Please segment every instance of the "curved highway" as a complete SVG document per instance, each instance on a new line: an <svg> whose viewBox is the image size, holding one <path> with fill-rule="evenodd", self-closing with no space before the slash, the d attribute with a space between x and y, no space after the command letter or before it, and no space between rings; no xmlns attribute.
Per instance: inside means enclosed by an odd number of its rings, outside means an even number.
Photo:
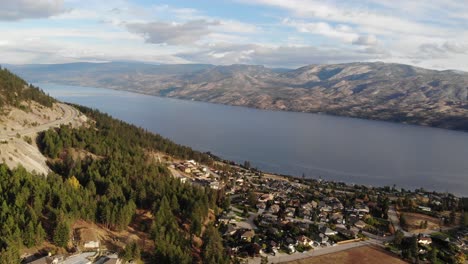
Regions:
<svg viewBox="0 0 468 264"><path fill-rule="evenodd" d="M78 110L68 105L61 103L56 104L63 110L64 114L60 119L54 120L50 122L33 127L27 128L20 130L10 131L5 133L1 133L4 131L0 131L0 140L8 140L6 139L17 137L18 133L21 137L37 133L43 131L47 130L52 127L57 127L63 124L67 124L73 121L80 114Z"/></svg>

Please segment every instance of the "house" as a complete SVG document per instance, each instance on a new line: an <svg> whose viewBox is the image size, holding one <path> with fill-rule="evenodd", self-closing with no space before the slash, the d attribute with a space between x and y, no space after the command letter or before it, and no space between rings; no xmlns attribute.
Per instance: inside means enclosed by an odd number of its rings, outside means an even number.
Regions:
<svg viewBox="0 0 468 264"><path fill-rule="evenodd" d="M268 227L267 234L272 235L278 235L280 233L279 229L274 227L270 227L269 229Z"/></svg>
<svg viewBox="0 0 468 264"><path fill-rule="evenodd" d="M304 246L308 246L312 247L313 245L313 240L303 235L300 236L296 238L298 244Z"/></svg>
<svg viewBox="0 0 468 264"><path fill-rule="evenodd" d="M273 194L267 193L269 194L264 194L259 197L258 201L264 203L270 200L273 200L273 196L274 198Z"/></svg>
<svg viewBox="0 0 468 264"><path fill-rule="evenodd" d="M234 235L236 232L238 228L233 224L229 224L228 223L227 228L224 234L225 235Z"/></svg>
<svg viewBox="0 0 468 264"><path fill-rule="evenodd" d="M294 217L295 211L297 210L293 207L287 207L285 211L287 217Z"/></svg>
<svg viewBox="0 0 468 264"><path fill-rule="evenodd" d="M280 208L280 206L276 204L272 204L274 205L271 205L268 211L273 214L275 214L279 212Z"/></svg>
<svg viewBox="0 0 468 264"><path fill-rule="evenodd" d="M327 243L329 239L325 234L321 233L319 235L314 238L316 242L316 243L321 244L325 244Z"/></svg>
<svg viewBox="0 0 468 264"><path fill-rule="evenodd" d="M321 226L323 227L319 228L319 231L327 236L330 236L338 234L338 232L331 229L326 226Z"/></svg>
<svg viewBox="0 0 468 264"><path fill-rule="evenodd" d="M183 182L183 184L187 182L187 178L185 177L180 177L179 179L182 184Z"/></svg>
<svg viewBox="0 0 468 264"><path fill-rule="evenodd" d="M343 220L343 215L340 213L334 213L331 218L332 219L334 223L341 224L342 224L344 219Z"/></svg>
<svg viewBox="0 0 468 264"><path fill-rule="evenodd" d="M419 235L418 238L418 244L424 245L428 245L432 244L432 239L430 237L422 235Z"/></svg>
<svg viewBox="0 0 468 264"><path fill-rule="evenodd" d="M363 204L357 204L355 207L354 211L358 214L368 214L370 212L369 207Z"/></svg>
<svg viewBox="0 0 468 264"><path fill-rule="evenodd" d="M294 245L291 244L287 246L288 253L291 254L295 253L296 251L296 250L294 246Z"/></svg>
<svg viewBox="0 0 468 264"><path fill-rule="evenodd" d="M299 242L295 239L291 237L287 237L285 240L285 243L288 245L292 245L296 246L298 243Z"/></svg>
<svg viewBox="0 0 468 264"><path fill-rule="evenodd" d="M252 230L248 230L244 232L241 235L241 239L246 241L251 242L252 238L255 236L255 232Z"/></svg>
<svg viewBox="0 0 468 264"><path fill-rule="evenodd" d="M80 229L79 230L79 235L81 244L83 248L83 250L91 250L98 249L100 245L100 241L97 237L95 230L87 228L82 228Z"/></svg>
<svg viewBox="0 0 468 264"><path fill-rule="evenodd" d="M353 239L356 238L356 233L354 231L342 228L338 229L337 228L338 233L345 237L349 239Z"/></svg>
<svg viewBox="0 0 468 264"><path fill-rule="evenodd" d="M357 221L354 225L358 228L361 229L365 228L367 224L365 222L361 220Z"/></svg>
<svg viewBox="0 0 468 264"><path fill-rule="evenodd" d="M429 207L423 206L418 206L419 209L426 212L430 212L433 210Z"/></svg>
<svg viewBox="0 0 468 264"><path fill-rule="evenodd" d="M226 225L229 224L229 223L231 219L231 217L224 215L222 216L220 216L218 220L218 222Z"/></svg>
<svg viewBox="0 0 468 264"><path fill-rule="evenodd" d="M28 264L58 264L63 262L64 258L64 257L60 255L54 256L50 256L50 253L49 256L46 256L30 262L25 262Z"/></svg>
<svg viewBox="0 0 468 264"><path fill-rule="evenodd" d="M217 181L211 181L209 185L211 189L217 190L220 189L220 183Z"/></svg>
<svg viewBox="0 0 468 264"><path fill-rule="evenodd" d="M99 263L106 264L122 264L122 262L118 257L117 255L113 254L114 255L110 255L105 257L104 258L103 262L101 262Z"/></svg>
<svg viewBox="0 0 468 264"><path fill-rule="evenodd" d="M270 240L268 244L268 246L271 250L273 253L277 253L279 248L278 244L275 241L271 240Z"/></svg>

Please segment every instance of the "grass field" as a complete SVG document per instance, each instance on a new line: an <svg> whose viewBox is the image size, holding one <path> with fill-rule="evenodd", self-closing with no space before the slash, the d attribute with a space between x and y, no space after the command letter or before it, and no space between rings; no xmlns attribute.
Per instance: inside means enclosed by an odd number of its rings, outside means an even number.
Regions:
<svg viewBox="0 0 468 264"><path fill-rule="evenodd" d="M343 264L352 264L356 263L363 264L391 264L408 263L398 258L385 250L378 248L366 246L362 247L354 248L336 253L329 254L288 262L286 264L333 264L338 263Z"/></svg>

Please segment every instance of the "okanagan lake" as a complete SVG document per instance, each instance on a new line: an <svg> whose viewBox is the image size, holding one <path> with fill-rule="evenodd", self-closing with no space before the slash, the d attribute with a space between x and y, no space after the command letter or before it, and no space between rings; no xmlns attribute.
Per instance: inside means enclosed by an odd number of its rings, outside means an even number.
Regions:
<svg viewBox="0 0 468 264"><path fill-rule="evenodd" d="M182 144L204 152L209 151L222 158L240 163L247 160L254 166L264 171L311 178L377 186L390 186L394 184L399 188L413 189L421 187L429 190L446 191L459 195L468 196L468 133L434 128L307 113L272 111L158 97L108 89L49 84L36 84L52 96L62 101L74 103L97 109L114 117L142 127Z"/></svg>

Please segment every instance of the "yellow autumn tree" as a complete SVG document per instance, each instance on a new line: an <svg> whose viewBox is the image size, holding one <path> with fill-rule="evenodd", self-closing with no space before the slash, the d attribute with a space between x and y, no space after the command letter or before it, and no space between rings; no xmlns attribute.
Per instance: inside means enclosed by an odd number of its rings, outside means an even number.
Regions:
<svg viewBox="0 0 468 264"><path fill-rule="evenodd" d="M76 178L77 177L73 176L71 177L67 180L68 184L70 184L74 189L78 189L81 186L79 182Z"/></svg>

